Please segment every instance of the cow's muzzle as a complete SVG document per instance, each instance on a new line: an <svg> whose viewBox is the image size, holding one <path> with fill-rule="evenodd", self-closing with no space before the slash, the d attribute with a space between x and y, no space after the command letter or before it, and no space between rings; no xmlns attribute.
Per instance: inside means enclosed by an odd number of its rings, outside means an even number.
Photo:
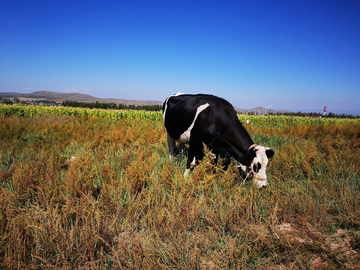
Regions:
<svg viewBox="0 0 360 270"><path fill-rule="evenodd" d="M267 178L265 177L261 177L261 175L252 171L251 173L250 171L251 177L252 175L253 180L258 188L266 187L267 185Z"/></svg>
<svg viewBox="0 0 360 270"><path fill-rule="evenodd" d="M255 178L254 181L257 187L259 188L266 187L267 185L267 179L259 178Z"/></svg>

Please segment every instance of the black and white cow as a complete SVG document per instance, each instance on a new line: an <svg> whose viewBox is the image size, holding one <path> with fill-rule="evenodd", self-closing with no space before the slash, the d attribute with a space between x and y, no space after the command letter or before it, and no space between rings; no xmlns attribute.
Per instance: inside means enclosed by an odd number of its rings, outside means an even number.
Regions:
<svg viewBox="0 0 360 270"><path fill-rule="evenodd" d="M184 176L188 176L189 172L195 165L197 154L203 147L203 142L211 149L213 154L222 158L233 158L240 163L239 167L248 175L252 175L255 182L259 188L267 185L266 167L268 163L268 159L274 155L273 149L267 147L261 146L255 144L246 130L239 120L233 107L230 103L223 99L215 96L201 94L193 95L178 93L168 97L163 105L163 117L164 123L167 133L167 139L169 150L169 155L171 159L175 151L175 141L181 144L189 144L188 157L187 164Z"/></svg>

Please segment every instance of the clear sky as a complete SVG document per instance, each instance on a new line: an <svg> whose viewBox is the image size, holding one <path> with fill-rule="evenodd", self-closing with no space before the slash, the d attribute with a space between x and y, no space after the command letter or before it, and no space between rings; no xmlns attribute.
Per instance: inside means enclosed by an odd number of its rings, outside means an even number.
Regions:
<svg viewBox="0 0 360 270"><path fill-rule="evenodd" d="M305 110L310 108L321 110L325 105L330 109L360 109L360 1L353 0L249 1L230 0L219 1L151 0L103 1L0 0L0 92L18 92L27 93L41 90L86 93L97 97L151 100L163 101L166 97L179 91L186 93L209 93L223 97L237 107L247 109L259 106L275 109Z"/></svg>

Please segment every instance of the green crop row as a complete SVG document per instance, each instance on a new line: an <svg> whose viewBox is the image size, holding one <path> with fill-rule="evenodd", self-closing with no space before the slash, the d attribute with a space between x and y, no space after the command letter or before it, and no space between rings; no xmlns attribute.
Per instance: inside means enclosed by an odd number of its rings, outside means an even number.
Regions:
<svg viewBox="0 0 360 270"><path fill-rule="evenodd" d="M239 118L242 123L246 123L248 119L250 124L266 125L270 126L281 127L281 125L298 124L360 124L360 119L350 119L328 118L309 118L294 116L275 116L269 115L265 116L245 115L238 115Z"/></svg>
<svg viewBox="0 0 360 270"><path fill-rule="evenodd" d="M22 117L45 116L51 115L66 116L93 117L97 117L115 120L123 119L124 118L129 119L152 120L162 120L162 114L159 112L145 111L123 110L115 110L93 109L82 108L64 107L33 106L13 105L6 105L2 104L0 107L0 116L18 116Z"/></svg>
<svg viewBox="0 0 360 270"><path fill-rule="evenodd" d="M128 119L153 120L162 121L162 113L158 111L146 111L124 110L115 110L93 109L82 108L64 107L33 106L15 105L10 105L0 104L0 116L22 116L27 117L52 115L65 116L94 117L107 118L105 119L117 120L125 118ZM287 116L274 116L270 115L266 116L242 115L238 115L239 118L242 123L247 123L247 119L251 125L278 127L277 128L294 124L360 124L360 119L346 119L324 118L310 118Z"/></svg>

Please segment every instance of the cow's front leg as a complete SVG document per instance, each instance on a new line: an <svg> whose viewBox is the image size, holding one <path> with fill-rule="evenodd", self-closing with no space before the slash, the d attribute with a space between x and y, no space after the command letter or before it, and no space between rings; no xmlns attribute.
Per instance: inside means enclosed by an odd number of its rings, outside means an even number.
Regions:
<svg viewBox="0 0 360 270"><path fill-rule="evenodd" d="M189 172L194 168L196 161L196 157L194 156L192 161L189 163L189 158L188 160L187 164L188 163L191 165L187 165L187 168L184 173L184 177L188 177L189 176Z"/></svg>
<svg viewBox="0 0 360 270"><path fill-rule="evenodd" d="M183 154L185 149L185 144L184 143L180 143L179 145L179 149L181 152L181 154Z"/></svg>
<svg viewBox="0 0 360 270"><path fill-rule="evenodd" d="M201 142L200 144L196 142L190 142L189 146L187 163L185 172L184 173L184 177L188 177L190 170L192 170L194 168L196 161L196 155L200 149L201 147Z"/></svg>
<svg viewBox="0 0 360 270"><path fill-rule="evenodd" d="M167 140L169 152L169 157L171 161L172 159L173 155L174 157L175 149L175 141L169 134L168 132L167 134Z"/></svg>

